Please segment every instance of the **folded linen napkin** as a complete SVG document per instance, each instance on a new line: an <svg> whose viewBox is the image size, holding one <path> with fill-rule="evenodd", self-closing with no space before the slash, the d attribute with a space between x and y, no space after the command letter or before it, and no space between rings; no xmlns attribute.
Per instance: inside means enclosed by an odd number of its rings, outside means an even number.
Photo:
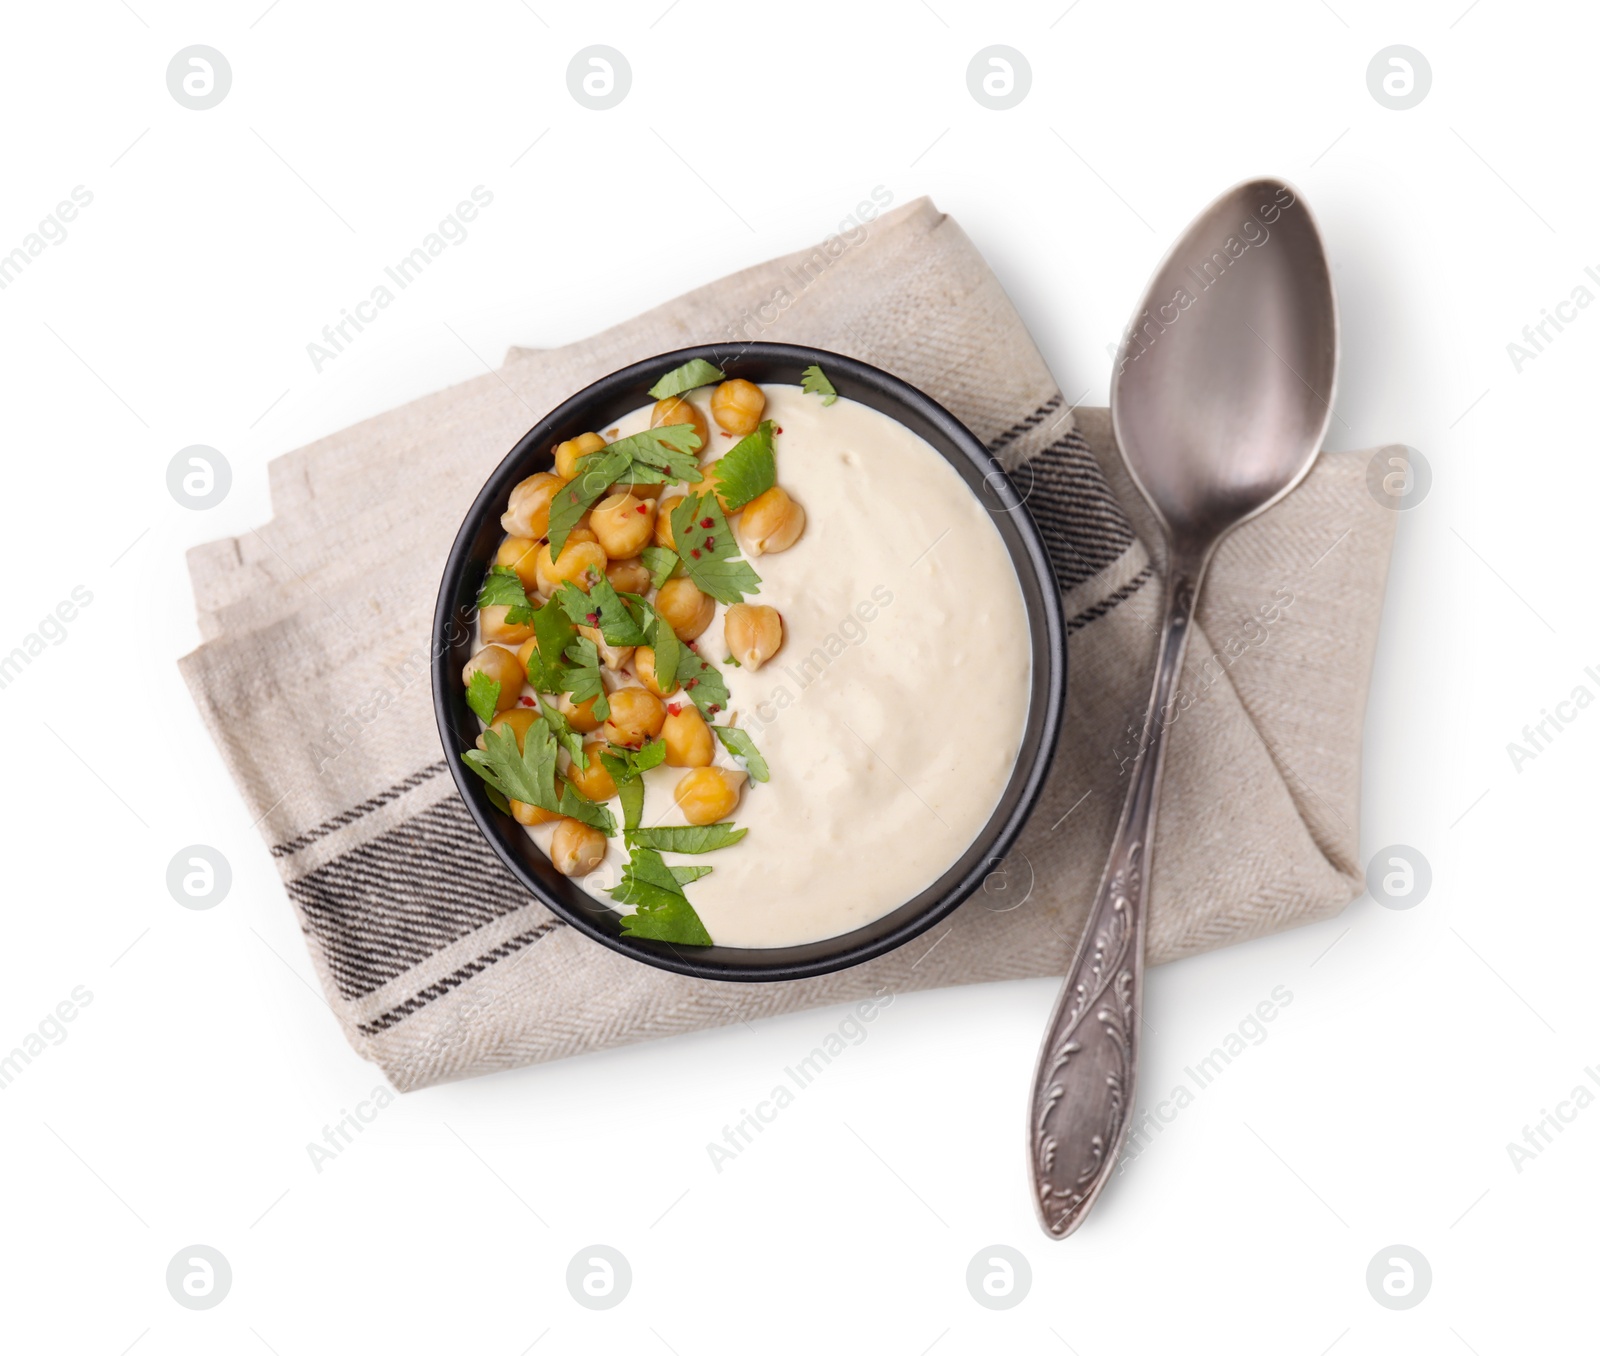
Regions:
<svg viewBox="0 0 1600 1356"><path fill-rule="evenodd" d="M352 1045L403 1090L629 1042L884 992L1063 973L1084 922L1118 812L1150 678L1160 587L1144 506L1119 464L1105 410L1070 409L997 280L960 228L923 198L808 251L739 272L585 341L550 351L513 350L503 367L280 457L269 467L275 518L256 532L193 549L189 561L204 644L179 662L197 705L278 863L330 1005ZM1044 533L1062 590L1071 644L1067 720L1050 782L1023 838L978 894L938 927L894 953L840 974L785 984L726 984L674 976L620 957L568 928L519 886L480 837L456 795L433 720L429 687L430 621L442 564L461 518L488 474L527 427L571 393L614 368L678 346L737 338L798 341L850 354L899 374L949 407L1004 461ZM1156 964L1335 914L1362 889L1357 843L1360 732L1394 521L1366 490L1367 453L1325 454L1289 500L1230 537L1215 559L1175 705L1149 920L1148 957Z"/></svg>

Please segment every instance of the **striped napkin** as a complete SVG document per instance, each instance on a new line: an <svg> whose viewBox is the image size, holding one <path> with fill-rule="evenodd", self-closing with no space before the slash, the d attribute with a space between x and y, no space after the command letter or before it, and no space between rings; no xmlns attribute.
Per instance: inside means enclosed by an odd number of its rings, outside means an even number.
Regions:
<svg viewBox="0 0 1600 1356"><path fill-rule="evenodd" d="M512 350L502 367L282 456L269 466L274 519L256 531L196 548L188 556L203 644L179 663L197 705L280 871L332 1010L351 1044L401 1090L769 1014L944 985L1061 974L1071 958L1115 824L1149 683L1161 588L1147 513L1117 459L1106 410L1070 408L997 280L959 226L923 198L803 252L731 275L594 337L556 350ZM623 958L571 930L522 889L479 835L455 793L433 719L429 678L430 621L442 564L462 517L488 474L527 428L575 390L625 364L686 345L740 338L796 342L844 352L894 372L948 406L1003 460L1045 536L1065 604L1071 653L1067 719L1050 783L1020 843L973 898L936 928L896 952L837 975L780 984L727 984L674 976ZM1174 711L1149 920L1149 960L1158 964L1334 914L1363 889L1357 842L1360 733L1395 516L1367 492L1367 453L1326 454L1288 500L1228 539L1212 567Z"/></svg>

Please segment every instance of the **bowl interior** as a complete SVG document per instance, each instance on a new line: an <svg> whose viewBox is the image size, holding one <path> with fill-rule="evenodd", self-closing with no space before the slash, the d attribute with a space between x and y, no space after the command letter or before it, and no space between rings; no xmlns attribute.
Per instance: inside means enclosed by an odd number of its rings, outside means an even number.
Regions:
<svg viewBox="0 0 1600 1356"><path fill-rule="evenodd" d="M842 355L789 344L703 345L661 355L607 376L562 404L523 436L486 484L463 523L444 571L434 622L433 675L435 709L448 763L470 814L510 870L559 917L603 944L646 963L683 974L726 980L789 980L834 971L885 953L930 927L969 896L1013 842L1040 792L1056 743L1065 692L1066 652L1060 600L1045 549L1027 510L994 459L965 427L932 399L887 373ZM511 489L525 477L551 467L553 445L591 429L602 428L652 400L647 391L664 373L696 356L749 381L798 385L804 367L820 363L840 394L876 409L912 429L949 461L989 510L1016 570L1028 622L1032 661L1030 699L1018 762L991 818L960 859L918 895L865 927L825 940L781 948L683 947L622 934L619 914L558 872L517 823L491 805L482 782L459 758L480 733L458 677L472 650L475 597L504 534L498 521Z"/></svg>

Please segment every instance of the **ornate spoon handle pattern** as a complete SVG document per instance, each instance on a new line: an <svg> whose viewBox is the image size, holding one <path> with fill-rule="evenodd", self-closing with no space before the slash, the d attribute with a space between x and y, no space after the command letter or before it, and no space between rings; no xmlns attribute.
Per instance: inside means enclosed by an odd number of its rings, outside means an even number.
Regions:
<svg viewBox="0 0 1600 1356"><path fill-rule="evenodd" d="M1141 735L1140 750L1108 860L1081 943L1047 1027L1035 1075L1029 1127L1029 1145L1037 1211L1044 1229L1054 1238L1065 1238L1080 1224L1112 1172L1132 1116L1141 1015L1146 901L1170 703L1182 663L1205 562L1190 567L1176 563L1170 568L1156 673Z"/></svg>

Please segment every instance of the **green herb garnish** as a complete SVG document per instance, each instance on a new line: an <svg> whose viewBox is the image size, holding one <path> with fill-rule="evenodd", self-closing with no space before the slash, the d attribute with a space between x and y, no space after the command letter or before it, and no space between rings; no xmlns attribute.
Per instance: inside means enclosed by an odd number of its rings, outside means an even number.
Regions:
<svg viewBox="0 0 1600 1356"><path fill-rule="evenodd" d="M607 643L614 646L634 646L645 643L645 633L609 581L602 578L593 583L587 594L568 581L562 584L555 597L574 626L598 628Z"/></svg>
<svg viewBox="0 0 1600 1356"><path fill-rule="evenodd" d="M722 674L687 646L682 645L676 673L677 680L708 722L720 711L726 709L729 699L729 692Z"/></svg>
<svg viewBox="0 0 1600 1356"><path fill-rule="evenodd" d="M662 546L652 545L642 549L640 553L641 562L651 571L651 588L659 589L679 566L679 558L675 551Z"/></svg>
<svg viewBox="0 0 1600 1356"><path fill-rule="evenodd" d="M740 509L776 484L776 473L772 439L774 425L772 420L763 420L756 430L741 440L710 467L718 488L718 496L730 512Z"/></svg>
<svg viewBox="0 0 1600 1356"><path fill-rule="evenodd" d="M713 942L699 917L683 893L683 885L706 874L709 868L666 866L657 852L647 849L637 849L624 869L622 882L610 892L617 902L633 906L636 912L621 917L623 934L686 945L710 946Z"/></svg>
<svg viewBox="0 0 1600 1356"><path fill-rule="evenodd" d="M747 829L737 828L727 821L710 825L639 828L628 834L626 840L631 849L650 849L687 854L701 854L733 845L749 833Z"/></svg>
<svg viewBox="0 0 1600 1356"><path fill-rule="evenodd" d="M568 674L562 657L578 633L556 600L551 600L534 613L532 621L535 645L530 652L526 667L529 683L540 693L557 693L567 690Z"/></svg>
<svg viewBox="0 0 1600 1356"><path fill-rule="evenodd" d="M769 780L769 769L748 731L732 726L712 726L713 732L729 752L742 760L746 769L755 781L764 783Z"/></svg>
<svg viewBox="0 0 1600 1356"><path fill-rule="evenodd" d="M686 574L702 592L726 604L742 602L745 594L757 591L761 580L749 563L736 557L737 544L714 494L690 494L671 511L670 519L677 549Z"/></svg>
<svg viewBox="0 0 1600 1356"><path fill-rule="evenodd" d="M645 644L656 663L656 682L665 689L667 685L667 676L678 677L678 668L683 668L683 656L691 651L678 637L678 633L669 626L664 618L650 603L645 603L646 608L650 608L650 623L645 628Z"/></svg>
<svg viewBox="0 0 1600 1356"><path fill-rule="evenodd" d="M512 729L486 730L483 737L486 748L466 750L462 758L490 787L508 800L517 800L584 822L613 837L618 830L610 811L585 799L567 784L558 797L554 786L557 756L556 741L549 727L542 722L529 725L520 752Z"/></svg>
<svg viewBox="0 0 1600 1356"><path fill-rule="evenodd" d="M676 395L716 382L724 381L724 373L718 368L705 360L696 358L668 372L649 389L649 395L657 400Z"/></svg>
<svg viewBox="0 0 1600 1356"><path fill-rule="evenodd" d="M818 365L811 365L802 372L801 386L804 392L821 395L824 407L830 405L838 399L837 391Z"/></svg>
<svg viewBox="0 0 1600 1356"><path fill-rule="evenodd" d="M493 566L486 577L477 599L477 605L480 609L491 606L506 606L508 610L505 620L510 625L522 625L527 623L533 615L533 608L517 573L508 567Z"/></svg>
<svg viewBox="0 0 1600 1356"><path fill-rule="evenodd" d="M608 719L610 710L601 674L601 665L598 650L593 641L585 637L577 637L563 654L568 666L565 681L574 703L581 704L591 698L596 698L592 711L600 720Z"/></svg>
<svg viewBox="0 0 1600 1356"><path fill-rule="evenodd" d="M492 723L497 713L501 684L481 669L472 674L466 689L466 699L470 708L486 725Z"/></svg>
<svg viewBox="0 0 1600 1356"><path fill-rule="evenodd" d="M612 485L622 480L632 483L666 483L670 481L699 479L698 453L701 439L691 423L659 426L621 439L579 459L573 480L557 491L551 502L549 517L549 537L552 560L558 559L577 521Z"/></svg>
<svg viewBox="0 0 1600 1356"><path fill-rule="evenodd" d="M574 763L582 770L588 770L588 758L584 749L583 736L573 728L565 715L551 702L540 702L537 713L549 728L558 746L565 748Z"/></svg>
<svg viewBox="0 0 1600 1356"><path fill-rule="evenodd" d="M655 740L636 751L612 744L601 756L601 762L613 778L624 813L624 829L629 830L638 828L642 819L644 797L643 772L660 765L664 760L667 749L663 741Z"/></svg>

